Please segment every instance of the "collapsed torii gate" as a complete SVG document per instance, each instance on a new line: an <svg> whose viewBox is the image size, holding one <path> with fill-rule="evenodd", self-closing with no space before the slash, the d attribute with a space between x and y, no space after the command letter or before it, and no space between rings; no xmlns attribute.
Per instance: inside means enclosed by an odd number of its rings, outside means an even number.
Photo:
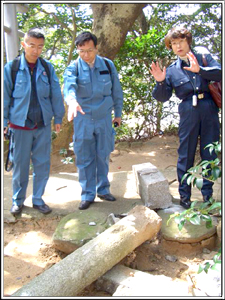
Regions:
<svg viewBox="0 0 225 300"><path fill-rule="evenodd" d="M27 12L28 8L29 7L25 4L26 5L16 4L11 4L5 3L3 4L4 8L4 38L7 62L13 59L18 55L19 47L19 37L23 37L24 33L18 29L17 14L16 16L17 11L22 12Z"/></svg>

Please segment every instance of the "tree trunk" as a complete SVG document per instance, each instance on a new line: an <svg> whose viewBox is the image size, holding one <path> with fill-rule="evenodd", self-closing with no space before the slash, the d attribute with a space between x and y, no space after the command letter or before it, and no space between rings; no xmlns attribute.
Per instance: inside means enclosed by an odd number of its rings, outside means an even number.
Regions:
<svg viewBox="0 0 225 300"><path fill-rule="evenodd" d="M98 50L99 55L106 57L113 60L123 44L125 40L127 33L131 28L135 21L141 13L143 8L148 4L91 4L93 15L94 20L93 25L93 32L98 38ZM53 149L65 148L67 149L70 142L72 142L72 137L71 133L72 123L68 123L67 118L67 111L63 121L62 128L62 133L58 135L57 139L53 141Z"/></svg>
<svg viewBox="0 0 225 300"><path fill-rule="evenodd" d="M142 10L147 4L91 4L93 15L94 20L93 27L93 33L97 36L98 40L98 49L99 55L104 56L108 58L113 60L120 48L123 44L125 40L128 31L132 26L137 18L141 14Z"/></svg>

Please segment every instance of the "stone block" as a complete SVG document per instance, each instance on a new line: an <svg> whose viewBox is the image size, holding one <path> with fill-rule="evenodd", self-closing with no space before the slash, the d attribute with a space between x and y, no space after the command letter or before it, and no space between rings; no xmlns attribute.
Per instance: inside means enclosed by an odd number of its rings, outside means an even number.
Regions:
<svg viewBox="0 0 225 300"><path fill-rule="evenodd" d="M168 277L164 275L155 275L132 269L122 265L118 264L111 269L98 279L95 283L95 285L98 290L102 290L112 294L113 297L150 297L174 297L178 296L180 297L191 296L188 291L188 283L179 281L173 281L172 278Z"/></svg>
<svg viewBox="0 0 225 300"><path fill-rule="evenodd" d="M158 171L157 167L150 163L142 163L144 164L133 165L132 168L134 173L136 184L136 188L137 192L140 196L144 204L151 209L155 209L166 208L170 207L172 204L172 197L169 191L169 184L167 179L163 175L160 171Z"/></svg>

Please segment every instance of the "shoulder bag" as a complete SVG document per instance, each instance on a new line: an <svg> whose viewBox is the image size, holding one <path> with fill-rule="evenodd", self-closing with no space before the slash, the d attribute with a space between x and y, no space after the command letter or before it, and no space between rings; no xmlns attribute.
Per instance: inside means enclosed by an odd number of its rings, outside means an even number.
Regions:
<svg viewBox="0 0 225 300"><path fill-rule="evenodd" d="M221 85L221 81L217 82L210 82L208 86L210 91L210 93L214 101L218 107L219 108L223 107L222 106L222 101L221 97L222 99ZM204 66L208 66L207 61L204 55L202 55L203 63Z"/></svg>

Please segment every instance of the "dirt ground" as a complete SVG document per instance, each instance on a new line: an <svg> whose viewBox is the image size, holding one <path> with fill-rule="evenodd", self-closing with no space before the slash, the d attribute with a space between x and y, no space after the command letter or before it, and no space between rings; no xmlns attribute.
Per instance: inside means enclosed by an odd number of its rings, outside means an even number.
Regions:
<svg viewBox="0 0 225 300"><path fill-rule="evenodd" d="M60 220L60 216L55 216L36 220L33 218L18 218L16 223L4 223L4 283L4 296L10 296L24 285L62 259L67 255L53 248L51 241L52 236ZM204 264L204 256L201 250L199 253L190 251L187 247L177 247L176 243L167 247L159 234L153 241L147 242L138 247L122 261L126 266L153 274L158 275L164 275L176 279L187 281L190 274L197 272L199 264ZM178 141L177 136L164 136L160 138L158 136L146 142L124 143L116 146L115 151L111 154L110 168L110 172L120 171L128 171L132 170L132 165L150 161L160 170L167 170L176 168ZM55 152L52 158L52 162L51 173L61 170L69 172L76 172L75 166L62 164L59 160L63 159ZM107 297L112 296L102 291L96 291L94 283L85 289L80 296ZM168 172L168 180L172 182L175 178ZM216 246L211 250L218 250Z"/></svg>

